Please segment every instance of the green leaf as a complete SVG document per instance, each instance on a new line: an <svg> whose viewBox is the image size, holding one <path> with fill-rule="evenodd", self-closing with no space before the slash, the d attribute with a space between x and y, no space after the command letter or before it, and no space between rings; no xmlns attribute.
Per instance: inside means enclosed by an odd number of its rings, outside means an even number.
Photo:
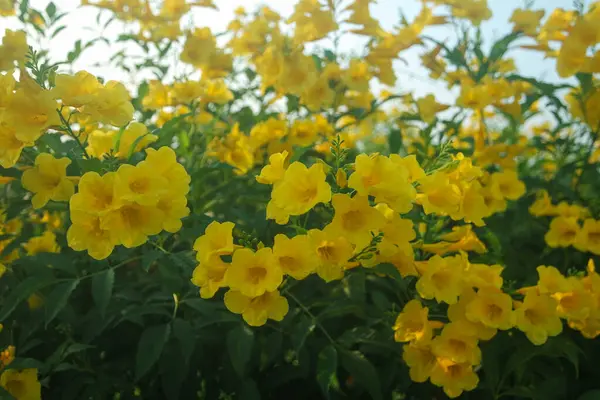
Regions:
<svg viewBox="0 0 600 400"><path fill-rule="evenodd" d="M337 351L333 345L329 345L320 352L318 356L317 367L317 374L316 379L326 399L330 398L329 392L330 388L338 388L339 386L337 375L337 364L338 362Z"/></svg>
<svg viewBox="0 0 600 400"><path fill-rule="evenodd" d="M6 369L16 369L20 370L25 369L35 368L39 369L43 367L43 362L30 358L22 358L16 357L11 363L6 366Z"/></svg>
<svg viewBox="0 0 600 400"><path fill-rule="evenodd" d="M381 386L379 380L376 369L374 367L364 356L364 355L357 351L352 351L342 350L340 353L340 358L341 364L354 380L367 391L373 400L382 400Z"/></svg>
<svg viewBox="0 0 600 400"><path fill-rule="evenodd" d="M388 141L390 154L398 154L400 149L402 148L402 138L401 131L398 129L393 129L390 133L388 137Z"/></svg>
<svg viewBox="0 0 600 400"><path fill-rule="evenodd" d="M163 254L163 252L159 250L155 249L153 249L145 251L141 261L143 270L146 272L148 272L153 263L160 259Z"/></svg>
<svg viewBox="0 0 600 400"><path fill-rule="evenodd" d="M45 12L46 10L46 13L50 19L54 19L53 18L56 14L56 5L52 2L50 2L46 7Z"/></svg>
<svg viewBox="0 0 600 400"><path fill-rule="evenodd" d="M82 168L82 173L89 172L94 172L101 173L102 171L102 161L99 159L95 158L92 158L88 159L78 159L77 162Z"/></svg>
<svg viewBox="0 0 600 400"><path fill-rule="evenodd" d="M314 330L316 326L315 322L313 319L303 315L301 318L300 322L295 325L291 337L291 341L295 351L298 352L302 349L307 338Z"/></svg>
<svg viewBox="0 0 600 400"><path fill-rule="evenodd" d="M137 349L135 373L137 381L144 376L158 360L162 352L163 348L169 337L171 329L169 324L148 327L142 334Z"/></svg>
<svg viewBox="0 0 600 400"><path fill-rule="evenodd" d="M100 315L104 316L112 294L114 284L115 276L114 270L109 268L100 274L93 277L92 282L92 297L100 312Z"/></svg>
<svg viewBox="0 0 600 400"><path fill-rule="evenodd" d="M238 398L248 400L260 400L261 398L256 382L253 380L248 378L243 381L241 386L240 391Z"/></svg>
<svg viewBox="0 0 600 400"><path fill-rule="evenodd" d="M232 364L237 374L242 378L245 374L246 366L250 359L254 342L254 333L247 325L240 325L239 326L230 331L227 336L227 346Z"/></svg>
<svg viewBox="0 0 600 400"><path fill-rule="evenodd" d="M577 398L577 400L600 400L600 389L593 389L595 390L590 390L584 393Z"/></svg>
<svg viewBox="0 0 600 400"><path fill-rule="evenodd" d="M181 352L187 364L191 356L194 351L196 339L191 325L188 321L181 319L175 319L173 322L173 333L175 337L178 341L181 349Z"/></svg>
<svg viewBox="0 0 600 400"><path fill-rule="evenodd" d="M66 305L71 294L78 285L80 281L78 279L59 284L54 288L47 298L45 304L45 326L47 327L50 323Z"/></svg>

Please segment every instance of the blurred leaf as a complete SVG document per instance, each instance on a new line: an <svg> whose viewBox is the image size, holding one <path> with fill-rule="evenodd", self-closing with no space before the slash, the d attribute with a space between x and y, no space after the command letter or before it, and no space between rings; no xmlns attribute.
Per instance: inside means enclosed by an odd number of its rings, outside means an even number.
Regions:
<svg viewBox="0 0 600 400"><path fill-rule="evenodd" d="M322 350L318 355L317 368L317 381L326 399L330 399L329 391L332 387L338 389L339 385L337 375L337 351L333 345L329 345Z"/></svg>
<svg viewBox="0 0 600 400"><path fill-rule="evenodd" d="M189 363L190 358L195 348L195 344L196 340L194 332L191 325L188 321L178 318L173 321L173 334L179 343L182 354L186 363Z"/></svg>
<svg viewBox="0 0 600 400"><path fill-rule="evenodd" d="M600 400L600 389L593 389L595 390L590 390L584 393L577 398L577 400Z"/></svg>
<svg viewBox="0 0 600 400"><path fill-rule="evenodd" d="M56 6L53 2L49 2L45 9L47 16L52 20L55 15L56 15L56 10L57 12Z"/></svg>
<svg viewBox="0 0 600 400"><path fill-rule="evenodd" d="M141 261L142 263L142 267L145 272L148 272L153 263L160 259L162 257L163 253L163 252L157 249L147 249L144 253Z"/></svg>
<svg viewBox="0 0 600 400"><path fill-rule="evenodd" d="M257 385L254 380L248 378L243 381L240 389L239 398L246 400L260 400L261 398L259 390Z"/></svg>
<svg viewBox="0 0 600 400"><path fill-rule="evenodd" d="M402 139L401 130L397 129L392 129L388 137L388 141L390 154L398 154L400 150L402 147Z"/></svg>
<svg viewBox="0 0 600 400"><path fill-rule="evenodd" d="M92 278L92 296L99 310L102 317L104 316L112 294L114 284L115 276L114 270L109 268L105 271L97 275Z"/></svg>
<svg viewBox="0 0 600 400"><path fill-rule="evenodd" d="M237 374L241 377L245 377L246 366L250 359L252 353L254 341L254 332L244 324L245 325L240 325L229 332L227 336L227 347L232 365Z"/></svg>
<svg viewBox="0 0 600 400"><path fill-rule="evenodd" d="M162 325L154 326L148 328L143 332L139 341L137 351L135 372L136 380L138 380L143 377L158 360L162 352L164 346L170 335L171 328L169 324Z"/></svg>
<svg viewBox="0 0 600 400"><path fill-rule="evenodd" d="M368 392L373 400L382 400L383 398L379 379L375 368L364 356L364 355L357 351L343 350L339 352L341 364L344 368L357 383Z"/></svg>
<svg viewBox="0 0 600 400"><path fill-rule="evenodd" d="M5 321L19 304L35 292L51 283L47 278L34 276L36 277L30 277L21 282L13 289L10 292L3 302L4 303L0 311L0 321Z"/></svg>
<svg viewBox="0 0 600 400"><path fill-rule="evenodd" d="M300 322L295 325L293 331L291 338L292 344L296 352L299 352L304 345L307 338L314 330L316 326L312 318L302 315L300 319Z"/></svg>
<svg viewBox="0 0 600 400"><path fill-rule="evenodd" d="M45 326L47 327L49 324L66 305L71 294L78 285L80 281L78 279L56 285L45 301Z"/></svg>

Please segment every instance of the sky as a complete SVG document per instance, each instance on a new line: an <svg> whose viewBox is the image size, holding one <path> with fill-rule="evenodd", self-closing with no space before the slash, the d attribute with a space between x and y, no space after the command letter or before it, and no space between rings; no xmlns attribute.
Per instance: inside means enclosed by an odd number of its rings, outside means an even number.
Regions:
<svg viewBox="0 0 600 400"><path fill-rule="evenodd" d="M96 26L97 9L92 7L80 7L80 0L53 0L59 10L70 13L62 20L66 27L50 44L46 43L52 57L57 60L64 59L76 40L80 39L84 42L100 35L110 38L118 36L120 28L113 24L105 32ZM401 54L408 64L398 61L395 66L399 78L395 90L402 93L412 92L417 98L429 93L434 93L439 101L451 101L455 95L447 90L445 83L430 79L425 69L418 67L419 61L418 56L423 50L415 49ZM223 31L233 16L233 10L242 5L248 10L252 10L261 5L267 5L287 17L293 12L294 0L214 0L220 11L203 8L196 10L193 15L193 25L200 27L208 26L215 32ZM481 24L484 39L496 39L510 32L512 25L508 22L514 9L523 6L524 0L487 0L493 14L492 19ZM371 8L372 16L379 20L383 29L390 29L399 22L400 9L410 21L420 10L421 2L417 0L379 0ZM511 53L521 74L538 78L557 80L554 60L544 60L541 53L522 50L516 50ZM105 62L112 52L105 46L99 44L84 52L75 65L76 69L85 69L108 80L113 79L124 81L132 78L121 71L96 65ZM552 9L559 7L568 9L572 8L572 0L536 0L533 9L546 9L547 16ZM342 44L342 49L353 50L364 48L364 41L357 37L348 37ZM19 29L19 23L16 18L0 18L0 37L6 29ZM456 37L451 27L435 27L434 37L444 40ZM43 10L49 2L48 0L29 0L32 7ZM106 21L111 13L104 10L101 21Z"/></svg>

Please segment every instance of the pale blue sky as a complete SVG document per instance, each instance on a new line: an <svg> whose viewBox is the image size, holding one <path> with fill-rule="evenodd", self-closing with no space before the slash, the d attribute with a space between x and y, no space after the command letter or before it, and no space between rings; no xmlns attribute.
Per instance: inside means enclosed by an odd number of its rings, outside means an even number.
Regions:
<svg viewBox="0 0 600 400"><path fill-rule="evenodd" d="M67 52L73 48L73 44L77 39L88 40L98 35L98 30L88 30L95 25L96 8L87 7L79 8L80 0L53 0L60 10L69 11L70 15L64 20L67 26L49 45L52 55L57 59L64 58ZM398 80L397 89L403 93L412 92L417 96L434 92L440 101L451 101L453 95L448 92L444 83L429 79L426 71L418 67L419 61L418 56L423 49L413 49L401 55L410 63L407 67L401 61L397 63ZM215 0L221 10L217 12L209 9L197 9L193 16L195 25L211 27L214 32L222 31L233 16L233 9L242 5L250 10L261 4L266 4L285 16L291 15L295 1L289 0ZM513 10L523 5L524 0L488 0L494 15L492 19L483 23L482 28L485 38L489 40L501 37L510 31L511 26L508 21ZM422 2L415 0L378 0L377 4L372 6L372 15L379 20L384 28L389 29L399 22L399 7L410 21L419 11ZM546 78L553 80L557 79L554 60L543 60L543 54L527 51L514 51L517 66L523 75ZM86 69L107 79L128 80L128 76L122 72L93 65L102 62L110 54L105 46L99 45L93 49L86 51L76 65L76 69ZM548 12L557 7L572 9L572 0L537 0L533 8L543 8ZM450 27L435 27L429 31L439 39L451 39L456 36ZM343 43L343 47L349 49L361 49L364 42L355 37L348 37ZM16 29L18 25L16 18L2 18L0 22L0 33L6 28ZM39 9L44 9L49 0L30 0L31 5ZM115 37L120 33L114 30L103 33L108 37ZM109 14L104 14L106 20Z"/></svg>

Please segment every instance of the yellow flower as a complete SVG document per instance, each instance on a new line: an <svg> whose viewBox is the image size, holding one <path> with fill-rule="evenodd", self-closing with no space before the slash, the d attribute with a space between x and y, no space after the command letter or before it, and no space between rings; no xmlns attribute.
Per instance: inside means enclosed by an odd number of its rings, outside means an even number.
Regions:
<svg viewBox="0 0 600 400"><path fill-rule="evenodd" d="M432 370L430 379L432 384L442 387L446 395L451 398L455 398L461 395L464 390L469 391L475 389L479 383L479 379L472 366L468 363L457 363L445 358L438 358L436 363Z"/></svg>
<svg viewBox="0 0 600 400"><path fill-rule="evenodd" d="M26 250L28 255L33 255L41 253L60 253L60 248L57 243L56 236L53 232L49 231L45 231L42 236L32 237L28 242L23 245L24 249Z"/></svg>
<svg viewBox="0 0 600 400"><path fill-rule="evenodd" d="M203 103L225 104L230 101L234 99L234 95L229 89L226 84L222 79L213 79L205 82L204 92L201 99Z"/></svg>
<svg viewBox="0 0 600 400"><path fill-rule="evenodd" d="M48 201L68 201L74 193L74 185L72 181L67 178L66 171L67 166L71 163L71 159L65 158L56 159L51 155L47 153L42 153L36 157L34 167L25 171L22 176L22 183L24 188L34 193L32 200L32 204L34 208L40 208L46 205Z"/></svg>
<svg viewBox="0 0 600 400"><path fill-rule="evenodd" d="M349 261L353 253L353 248L350 242L344 237L335 235L328 229L321 230L313 229L308 232L308 235L316 252L319 261L317 265L316 271L320 278L328 282L342 278L344 274L344 270L351 265Z"/></svg>
<svg viewBox="0 0 600 400"><path fill-rule="evenodd" d="M379 253L372 262L387 263L393 264L402 277L411 276L419 276L419 275L415 267L413 248L409 242L400 242L394 243L390 240L386 239L384 235L384 237L377 247ZM362 260L363 266L367 267L366 263L371 260Z"/></svg>
<svg viewBox="0 0 600 400"><path fill-rule="evenodd" d="M490 183L491 189L494 196L499 199L503 199L516 200L524 194L526 189L522 181L519 180L516 172L511 170L506 170L502 172L493 173L490 178L491 182Z"/></svg>
<svg viewBox="0 0 600 400"><path fill-rule="evenodd" d="M471 302L475 298L476 294L473 288L468 287L463 290L460 296L458 302L449 306L447 312L448 318L453 323L460 324L465 333L476 337L480 340L489 340L495 336L497 332L497 329L489 327L480 322L474 322L467 319L466 315L467 307Z"/></svg>
<svg viewBox="0 0 600 400"><path fill-rule="evenodd" d="M437 113L446 110L449 106L437 103L434 95L430 94L426 96L421 98L416 101L419 113L422 119L425 123L430 124L435 120Z"/></svg>
<svg viewBox="0 0 600 400"><path fill-rule="evenodd" d="M331 198L331 189L329 185L326 181L326 176L322 165L317 163L308 168L303 164L299 162L293 162L285 172L283 178L279 184L273 188L271 202L284 213L288 215L301 215L312 209L316 204L329 202Z"/></svg>
<svg viewBox="0 0 600 400"><path fill-rule="evenodd" d="M283 278L283 274L281 269L275 261L271 248L263 248L255 251L245 248L236 251L233 255L232 262L225 274L225 281L232 290L238 291L243 295L249 297L255 297L260 296L267 292L275 291L282 282Z"/></svg>
<svg viewBox="0 0 600 400"><path fill-rule="evenodd" d="M16 400L41 400L41 385L37 378L38 370L32 368L30 369L19 370L11 369L5 370L0 377L0 386L12 395Z"/></svg>
<svg viewBox="0 0 600 400"><path fill-rule="evenodd" d="M103 87L98 90L89 103L82 107L81 112L89 116L95 121L119 127L126 125L133 117L134 108L130 101L130 96L124 85L115 81L109 81Z"/></svg>
<svg viewBox="0 0 600 400"><path fill-rule="evenodd" d="M35 293L28 297L27 302L28 308L31 310L36 310L42 307L45 303L44 298L42 298L39 294Z"/></svg>
<svg viewBox="0 0 600 400"><path fill-rule="evenodd" d="M196 81L186 81L182 82L177 82L173 84L171 91L171 95L172 101L174 105L183 104L187 104L191 103L197 99L202 95L204 91L204 87L200 82Z"/></svg>
<svg viewBox="0 0 600 400"><path fill-rule="evenodd" d="M281 321L285 316L289 310L289 306L286 298L280 295L279 291L268 291L257 297L248 297L237 291L231 290L225 294L224 299L225 306L232 312L238 314L242 314L243 319L251 326L263 326L267 321L267 319L272 319L276 321Z"/></svg>
<svg viewBox="0 0 600 400"><path fill-rule="evenodd" d="M296 120L292 125L289 132L288 139L291 145L295 145L303 147L307 147L313 145L318 137L319 132L314 122L309 120Z"/></svg>
<svg viewBox="0 0 600 400"><path fill-rule="evenodd" d="M403 157L396 154L392 154L389 158L395 164L403 166L408 172L408 178L411 183L419 180L426 176L425 172L420 165L417 160L415 155L410 155Z"/></svg>
<svg viewBox="0 0 600 400"><path fill-rule="evenodd" d="M460 211L462 196L459 186L451 182L447 174L443 172L437 172L419 180L419 193L416 198L417 202L423 206L423 210L427 214L433 213L443 215L454 214Z"/></svg>
<svg viewBox="0 0 600 400"><path fill-rule="evenodd" d="M422 297L426 299L434 299L438 302L445 302L449 304L453 304L457 302L458 297L462 291L463 287L463 269L462 262L456 257L451 257L443 258L436 255L427 261L423 268L424 270L416 285L417 290Z"/></svg>
<svg viewBox="0 0 600 400"><path fill-rule="evenodd" d="M569 284L566 277L563 276L555 267L551 266L538 266L537 270L539 277L537 286L540 294L553 294L559 292L566 292L569 288Z"/></svg>
<svg viewBox="0 0 600 400"><path fill-rule="evenodd" d="M549 336L556 336L562 332L562 324L556 310L558 302L547 294L539 294L534 291L530 291L525 296L523 303L517 305L515 312L516 316L516 327L526 334L527 338L535 345L540 345L544 344Z"/></svg>
<svg viewBox="0 0 600 400"><path fill-rule="evenodd" d="M100 89L102 89L102 85L97 79L97 78L86 71L79 71L74 75L56 74L55 81L56 85L52 91L55 97L62 100L63 105L75 107L81 107L92 102Z"/></svg>
<svg viewBox="0 0 600 400"><path fill-rule="evenodd" d="M371 242L372 234L380 229L386 221L379 211L369 205L369 199L365 196L356 195L352 198L345 194L335 194L332 198L332 204L335 211L334 217L332 221L328 226L332 234L345 237L349 242L353 244L359 249L366 247Z"/></svg>
<svg viewBox="0 0 600 400"><path fill-rule="evenodd" d="M88 144L86 150L90 156L101 159L110 153L113 148L116 132L111 130L109 131L97 130L93 130L88 136Z"/></svg>
<svg viewBox="0 0 600 400"><path fill-rule="evenodd" d="M0 47L0 70L11 70L14 66L15 62L22 63L26 60L26 56L29 50L26 38L26 35L24 31L13 31L9 29L6 29Z"/></svg>
<svg viewBox="0 0 600 400"><path fill-rule="evenodd" d="M480 289L488 287L493 287L501 290L503 283L503 278L500 276L504 268L500 265L472 264L470 264L465 272L467 276L466 281L474 287Z"/></svg>
<svg viewBox="0 0 600 400"><path fill-rule="evenodd" d="M531 215L536 216L540 216L553 215L555 210L552 204L551 200L547 191L545 190L541 190L536 193L536 199L533 204L529 207L529 211Z"/></svg>
<svg viewBox="0 0 600 400"><path fill-rule="evenodd" d="M114 196L114 185L116 173L109 172L101 176L95 172L87 172L81 178L78 185L78 193L72 196L70 200L70 206L71 212L76 211L84 211L92 215L102 216L116 207Z"/></svg>
<svg viewBox="0 0 600 400"><path fill-rule="evenodd" d="M101 224L101 217L79 210L71 210L70 216L72 223L67 232L67 240L69 247L77 251L82 251L87 250L90 257L99 260L107 258L112 252L117 243L113 234L106 230L102 229Z"/></svg>
<svg viewBox="0 0 600 400"><path fill-rule="evenodd" d="M580 227L576 218L570 217L554 217L551 222L549 231L545 234L544 238L549 247L567 247L574 244L580 231Z"/></svg>
<svg viewBox="0 0 600 400"><path fill-rule="evenodd" d="M30 77L22 73L19 88L13 95L4 115L5 119L5 123L15 129L16 133L15 135L18 140L26 144L32 145L49 127L61 125L60 120L57 110L57 102L55 101L51 92L44 90Z"/></svg>
<svg viewBox="0 0 600 400"><path fill-rule="evenodd" d="M545 10L537 10L519 9L514 10L512 15L509 21L514 23L513 31L521 31L525 34L529 36L534 36L536 33L540 24L541 20L545 14Z"/></svg>
<svg viewBox="0 0 600 400"><path fill-rule="evenodd" d="M17 137L17 132L15 128L4 123L0 116L0 165L4 168L11 168L17 163L24 147L33 145L33 142L24 142Z"/></svg>
<svg viewBox="0 0 600 400"><path fill-rule="evenodd" d="M512 308L512 299L509 295L504 293L499 289L489 286L480 289L470 303L466 307L466 318L472 322L478 322L488 327L497 329L506 330L512 328L515 323L515 317Z"/></svg>
<svg viewBox="0 0 600 400"><path fill-rule="evenodd" d="M114 181L114 195L115 199L118 203L125 202L134 202L144 206L156 206L160 197L167 189L168 181L157 173L149 164L140 163L136 166L125 164L121 165L116 173Z"/></svg>
<svg viewBox="0 0 600 400"><path fill-rule="evenodd" d="M233 222L228 222L220 223L216 221L212 221L207 227L204 234L195 241L193 248L197 253L196 259L202 263L208 261L211 257L216 256L229 255L233 253L234 249L233 236L232 232L235 225Z"/></svg>
<svg viewBox="0 0 600 400"><path fill-rule="evenodd" d="M177 162L177 157L173 149L162 145L158 150L150 148L146 149L147 158L138 165L146 166L167 180L168 186L167 192L172 195L185 196L188 192L191 179L185 168L181 164Z"/></svg>
<svg viewBox="0 0 600 400"><path fill-rule="evenodd" d="M117 149L116 156L120 158L127 158L130 152L134 153L140 151L158 139L156 135L148 133L146 126L138 122L133 122L123 131L119 143L119 148ZM135 147L132 146L136 143Z"/></svg>
<svg viewBox="0 0 600 400"><path fill-rule="evenodd" d="M478 341L476 337L469 334L464 328L460 322L452 322L445 325L440 335L435 337L432 341L432 349L434 354L439 358L448 359L455 363L465 363L469 365L476 365L480 363L481 359L481 351L478 346Z"/></svg>
<svg viewBox="0 0 600 400"><path fill-rule="evenodd" d="M410 300L404 307L401 313L399 314L393 327L395 341L400 342L417 342L422 341L426 342L430 340L433 334L433 329L440 328L443 324L436 321L428 321L428 315L429 309L422 306L419 300Z"/></svg>
<svg viewBox="0 0 600 400"><path fill-rule="evenodd" d="M566 290L552 294L552 297L557 300L558 304L556 309L558 314L561 318L565 318L577 320L582 320L587 318L594 307L595 306L593 297L585 288L580 280L575 277L570 277L566 279L568 286Z"/></svg>
<svg viewBox="0 0 600 400"><path fill-rule="evenodd" d="M317 255L311 244L310 238L306 235L298 235L292 238L289 238L282 234L277 234L274 239L273 254L276 262L279 266L283 273L288 275L298 280L302 280L315 271L316 266L318 262Z"/></svg>
<svg viewBox="0 0 600 400"><path fill-rule="evenodd" d="M103 231L109 231L113 237L114 242L121 244L128 248L136 247L141 245L147 241L148 236L159 234L162 229L164 215L160 210L155 207L142 205L135 203L126 203L121 205L118 209L112 210L102 217L100 227Z"/></svg>
<svg viewBox="0 0 600 400"><path fill-rule="evenodd" d="M283 152L272 154L269 158L269 164L261 169L260 175L256 177L256 181L262 184L270 184L274 185L282 180L286 169L286 160L289 154L285 149Z"/></svg>
<svg viewBox="0 0 600 400"><path fill-rule="evenodd" d="M425 382L430 376L436 364L437 357L433 354L430 343L426 342L412 342L403 346L403 352L402 357L409 368L409 375L412 381L420 383Z"/></svg>
<svg viewBox="0 0 600 400"><path fill-rule="evenodd" d="M575 240L574 245L578 250L583 251L588 251L596 255L600 255L600 221L592 219L586 219L583 224L583 226L580 231L579 231Z"/></svg>
<svg viewBox="0 0 600 400"><path fill-rule="evenodd" d="M200 296L204 299L212 298L219 289L226 286L225 279L225 274L229 265L222 260L219 255L214 255L207 257L198 255L202 260L198 266L194 269L191 281L194 285L200 287Z"/></svg>
<svg viewBox="0 0 600 400"><path fill-rule="evenodd" d="M142 103L145 109L160 109L164 107L172 105L171 94L168 87L164 85L161 81L153 80L149 82L148 94L143 98Z"/></svg>

